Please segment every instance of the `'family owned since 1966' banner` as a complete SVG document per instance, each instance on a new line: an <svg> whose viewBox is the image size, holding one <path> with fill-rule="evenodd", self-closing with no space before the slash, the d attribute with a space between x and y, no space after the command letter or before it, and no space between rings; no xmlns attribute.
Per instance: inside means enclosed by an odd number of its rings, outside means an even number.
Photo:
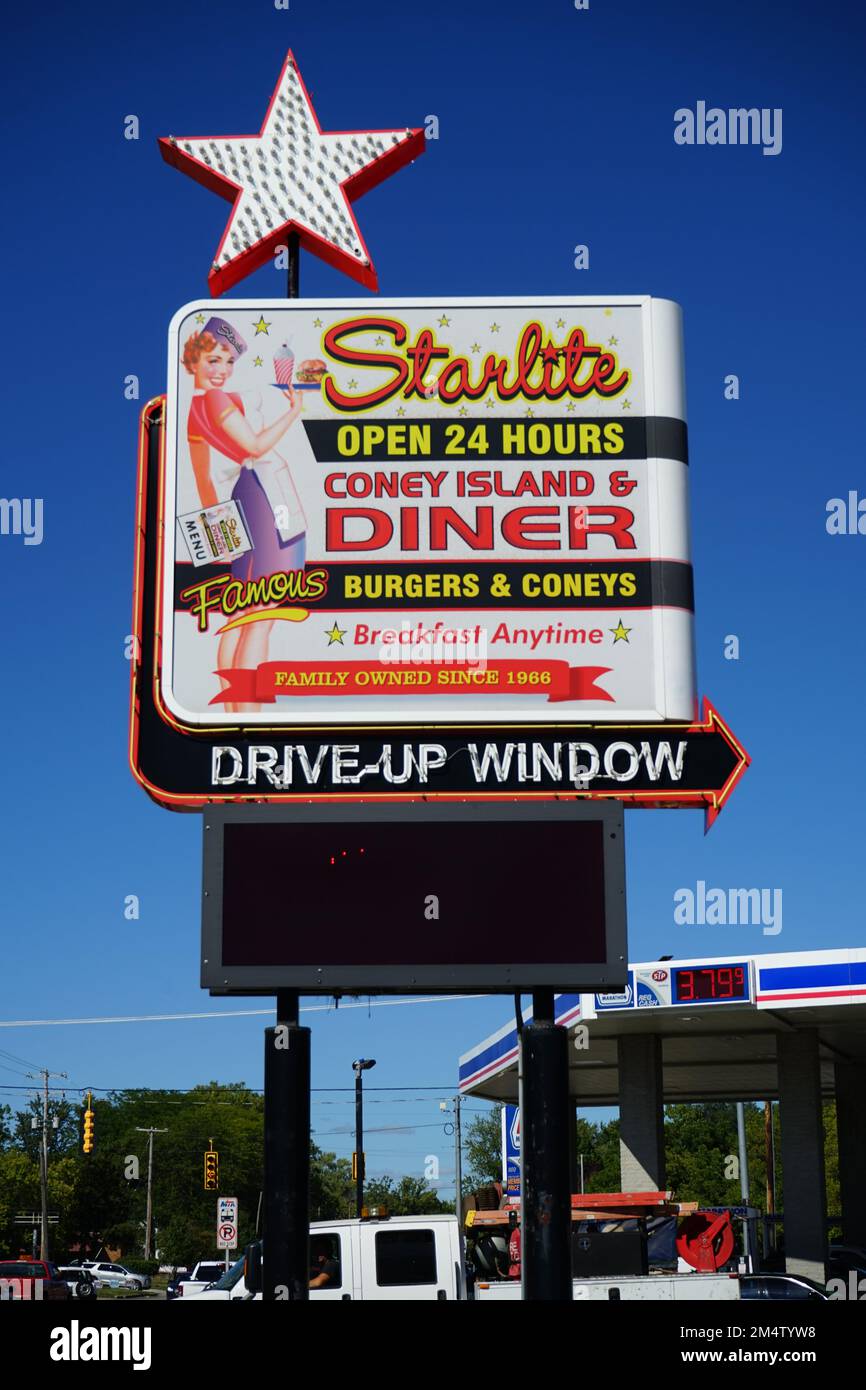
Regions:
<svg viewBox="0 0 866 1390"><path fill-rule="evenodd" d="M688 720L695 714L692 574L689 549L687 453L679 308L670 301L637 298L232 302L187 305L171 327L161 570L162 700L175 721L199 729L232 726L376 725Z"/></svg>

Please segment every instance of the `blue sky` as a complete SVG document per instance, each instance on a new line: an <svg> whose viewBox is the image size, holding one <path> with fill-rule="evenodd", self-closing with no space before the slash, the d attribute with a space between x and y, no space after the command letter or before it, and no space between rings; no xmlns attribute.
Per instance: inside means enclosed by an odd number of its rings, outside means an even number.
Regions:
<svg viewBox="0 0 866 1390"><path fill-rule="evenodd" d="M0 535L4 828L0 1021L225 1010L198 990L199 819L157 809L130 778L126 754L137 403L124 400L123 378L137 374L143 400L164 390L166 326L179 305L207 294L205 279L229 206L162 164L155 138L173 132L257 131L287 47L293 47L325 130L440 123L424 157L363 198L356 210L386 295L651 293L681 302L685 317L699 681L751 753L754 764L708 838L699 813L634 811L627 816L630 958L863 945L860 695L864 684L863 577L866 537L826 534L826 501L866 488L861 417L863 290L862 73L849 57L862 46L864 15L838 0L757 7L745 0L714 7L598 0L579 13L570 0L406 6L393 1L271 4L157 0L147 7L47 5L18 13L4 89L9 202L5 299L6 442L1 461L3 496L44 498L44 543ZM188 1086L212 1078L260 1084L262 1019L0 1029L0 1047L68 1075L71 1087ZM457 1054L506 1019L509 1002L487 999L313 1014L315 1087L351 1086L354 1056L379 1059L369 1085L455 1089ZM371 1093L369 1170L421 1172L428 1153L452 1168L438 1095ZM697 882L784 890L784 932L769 942L758 929L675 926L672 894ZM698 103L783 109L783 152L674 144L674 110ZM351 1151L349 1096L318 1090L314 1112L317 1141L343 1155ZM305 255L300 288L307 296L355 293L339 275ZM278 297L285 277L266 267L232 293ZM12 1064L0 1073L0 1101L12 1099L23 1079ZM573 269L575 244L589 245L590 269ZM740 400L724 400L726 374L739 375ZM739 661L723 659L726 634L739 636ZM139 116L140 140L123 139L126 115ZM124 920L124 898L136 893L141 919Z"/></svg>

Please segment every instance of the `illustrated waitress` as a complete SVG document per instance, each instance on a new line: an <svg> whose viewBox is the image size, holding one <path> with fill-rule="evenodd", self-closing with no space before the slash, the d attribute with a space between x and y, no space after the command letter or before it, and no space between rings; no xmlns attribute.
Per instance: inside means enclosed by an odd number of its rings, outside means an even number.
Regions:
<svg viewBox="0 0 866 1390"><path fill-rule="evenodd" d="M226 390L235 363L248 347L234 327L221 317L211 317L200 332L193 334L184 345L182 360L196 386L187 421L190 456L201 506L205 508L230 500L239 504L253 549L231 563L232 576L241 581L261 578L279 571L303 569L305 561L305 521L285 461L272 450L302 412L301 398L287 387L290 407L269 426L257 431L250 426L240 394ZM253 669L266 660L273 621L262 620L221 635L217 659L219 670ZM228 712L258 711L259 704L225 704Z"/></svg>

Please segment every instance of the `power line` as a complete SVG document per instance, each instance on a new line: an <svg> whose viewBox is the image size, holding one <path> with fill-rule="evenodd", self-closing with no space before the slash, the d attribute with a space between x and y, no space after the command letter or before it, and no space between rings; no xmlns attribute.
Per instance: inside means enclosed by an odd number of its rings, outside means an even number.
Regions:
<svg viewBox="0 0 866 1390"><path fill-rule="evenodd" d="M16 1063L20 1066L27 1067L32 1069L39 1070L39 1065L0 1048L0 1057L4 1057L9 1061ZM5 1070L13 1070L13 1068L4 1067Z"/></svg>
<svg viewBox="0 0 866 1390"><path fill-rule="evenodd" d="M97 1025L181 1021L217 1020L231 1018L273 1016L277 1010L272 1007L267 1009L197 1012L119 1016L99 1016L76 1018L0 1020L0 1028ZM323 1012L333 1014L348 1010L396 1007L482 999L490 997L486 994L454 995L441 995L394 999L359 1000L341 1003L337 1007L331 1003L302 1006L300 1013Z"/></svg>

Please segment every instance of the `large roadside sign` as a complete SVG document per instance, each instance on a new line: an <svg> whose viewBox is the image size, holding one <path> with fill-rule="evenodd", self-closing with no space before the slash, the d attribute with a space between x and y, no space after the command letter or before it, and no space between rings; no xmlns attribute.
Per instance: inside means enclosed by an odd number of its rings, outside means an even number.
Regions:
<svg viewBox="0 0 866 1390"><path fill-rule="evenodd" d="M138 780L164 805L182 807L213 800L604 796L646 805L700 805L717 815L749 760L712 705L698 713L693 660L693 593L688 518L688 469L679 309L669 301L638 298L583 298L195 303L178 312L171 326L167 394L144 409L141 437L131 755Z"/></svg>

